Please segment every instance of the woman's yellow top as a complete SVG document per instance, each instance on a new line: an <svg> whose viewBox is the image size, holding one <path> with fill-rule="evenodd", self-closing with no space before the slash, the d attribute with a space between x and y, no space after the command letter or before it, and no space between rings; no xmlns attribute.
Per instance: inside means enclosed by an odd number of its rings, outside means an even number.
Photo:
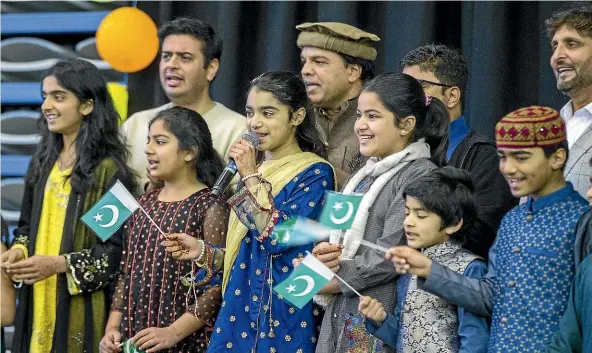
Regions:
<svg viewBox="0 0 592 353"><path fill-rule="evenodd" d="M60 171L56 162L49 175L45 189L41 214L35 247L35 255L59 256L67 207L71 189L70 180L64 178L71 173L71 169ZM33 314L33 326L30 353L46 353L51 351L56 317L57 283L57 274L33 284Z"/></svg>

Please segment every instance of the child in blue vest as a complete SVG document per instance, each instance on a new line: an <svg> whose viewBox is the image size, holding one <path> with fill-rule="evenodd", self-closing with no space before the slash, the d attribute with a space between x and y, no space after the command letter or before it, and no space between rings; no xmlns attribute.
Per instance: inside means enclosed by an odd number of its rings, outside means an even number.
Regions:
<svg viewBox="0 0 592 353"><path fill-rule="evenodd" d="M568 157L565 125L557 111L547 107L533 106L517 110L503 117L496 126L495 134L500 162L500 170L505 177L515 198L528 196L527 202L513 209L504 217L495 242L489 253L488 273L479 281L460 274L408 247L392 248L386 258L391 258L399 273L411 273L424 279L417 280L420 287L476 314L492 316L488 352L521 353L542 351L550 341L566 308L572 282L574 278L574 250L575 230L578 219L588 208L588 204L563 177L563 170Z"/></svg>
<svg viewBox="0 0 592 353"><path fill-rule="evenodd" d="M470 233L477 217L477 207L474 195L474 186L469 172L451 167L445 167L433 171L411 183L404 191L406 215L404 222L404 229L408 245L457 272L472 278L481 278L487 271L486 262L462 248L466 235ZM398 279L396 308L394 314L387 314L381 303L369 297L363 297L360 302L359 310L366 318L366 330L401 353L407 352L411 353L430 352L436 353L479 352L486 352L489 335L489 330L486 318L471 313L419 288L416 275L405 274Z"/></svg>

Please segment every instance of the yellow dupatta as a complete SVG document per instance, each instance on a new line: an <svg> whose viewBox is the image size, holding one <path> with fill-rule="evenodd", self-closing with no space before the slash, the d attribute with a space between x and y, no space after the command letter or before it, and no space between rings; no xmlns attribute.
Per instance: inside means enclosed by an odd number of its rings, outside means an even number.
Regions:
<svg viewBox="0 0 592 353"><path fill-rule="evenodd" d="M293 154L277 160L267 162L264 168L259 167L263 178L272 184L272 198L275 198L280 191L291 181L303 171L307 168L316 163L329 163L320 157L310 152L300 152L302 153ZM247 233L248 229L239 219L233 209L230 215L224 262L224 270L222 286L223 295L228 283L230 275L230 271L239 251L241 243Z"/></svg>

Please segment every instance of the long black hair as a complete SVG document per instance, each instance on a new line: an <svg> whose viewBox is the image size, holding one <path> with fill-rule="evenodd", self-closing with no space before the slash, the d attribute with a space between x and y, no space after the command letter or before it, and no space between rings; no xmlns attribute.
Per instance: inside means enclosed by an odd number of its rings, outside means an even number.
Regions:
<svg viewBox="0 0 592 353"><path fill-rule="evenodd" d="M79 59L70 59L56 63L43 77L54 76L60 86L73 93L81 104L93 100L93 111L83 119L75 141L76 159L69 178L74 192L83 193L97 186L93 171L105 158L111 158L117 165L122 176L131 182L134 178L133 172L127 167L128 151L118 129L119 117L107 88L106 83L97 67L87 61ZM49 131L47 122L42 113L38 122L41 138L31 163L30 179L33 183L37 182L43 173L47 173L53 166L64 146L63 135Z"/></svg>
<svg viewBox="0 0 592 353"><path fill-rule="evenodd" d="M404 117L415 116L416 124L411 141L412 143L423 137L431 150L431 160L439 167L446 165L446 154L448 145L449 127L450 122L448 110L441 101L433 97L426 98L422 87L416 79L406 74L400 73L385 73L377 76L369 82L363 91L376 93L386 108L394 114L396 127L400 125Z"/></svg>
<svg viewBox="0 0 592 353"><path fill-rule="evenodd" d="M265 73L257 77L250 82L249 92L254 88L269 93L282 104L288 107L291 119L292 114L301 108L304 108L306 112L303 122L296 127L296 139L299 146L302 151L314 153L323 158L326 158L326 148L322 142L318 131L316 127L316 118L311 104L306 93L306 87L300 76L290 72L282 71L274 71Z"/></svg>
<svg viewBox="0 0 592 353"><path fill-rule="evenodd" d="M222 172L224 168L224 163L218 152L214 149L210 131L204 119L199 113L187 108L177 106L160 111L149 123L149 128L157 121L163 121L164 127L177 138L180 151L198 151L194 160L197 179L209 187L213 187L218 177Z"/></svg>

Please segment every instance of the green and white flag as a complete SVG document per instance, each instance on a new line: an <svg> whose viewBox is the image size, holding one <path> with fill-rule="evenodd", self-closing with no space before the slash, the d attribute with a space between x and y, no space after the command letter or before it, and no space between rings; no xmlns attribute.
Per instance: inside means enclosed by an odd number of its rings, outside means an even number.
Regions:
<svg viewBox="0 0 592 353"><path fill-rule="evenodd" d="M122 353L144 353L146 352L136 347L131 341L132 340L128 340L124 342L121 347L122 349Z"/></svg>
<svg viewBox="0 0 592 353"><path fill-rule="evenodd" d="M330 269L317 259L312 254L308 254L301 263L286 280L274 287L274 291L300 309L306 305L335 275Z"/></svg>
<svg viewBox="0 0 592 353"><path fill-rule="evenodd" d="M288 247L294 247L329 239L330 235L331 229L315 221L299 216L297 217L293 217L286 221L275 227L271 235L272 239L276 239L280 243Z"/></svg>
<svg viewBox="0 0 592 353"><path fill-rule="evenodd" d="M129 192L122 183L118 180L114 185L81 219L85 223L94 231L101 240L105 241L111 237L121 226L140 206L136 200Z"/></svg>
<svg viewBox="0 0 592 353"><path fill-rule="evenodd" d="M328 191L325 202L319 221L322 224L334 229L350 229L358 209L363 196L361 195L344 195L340 193Z"/></svg>

